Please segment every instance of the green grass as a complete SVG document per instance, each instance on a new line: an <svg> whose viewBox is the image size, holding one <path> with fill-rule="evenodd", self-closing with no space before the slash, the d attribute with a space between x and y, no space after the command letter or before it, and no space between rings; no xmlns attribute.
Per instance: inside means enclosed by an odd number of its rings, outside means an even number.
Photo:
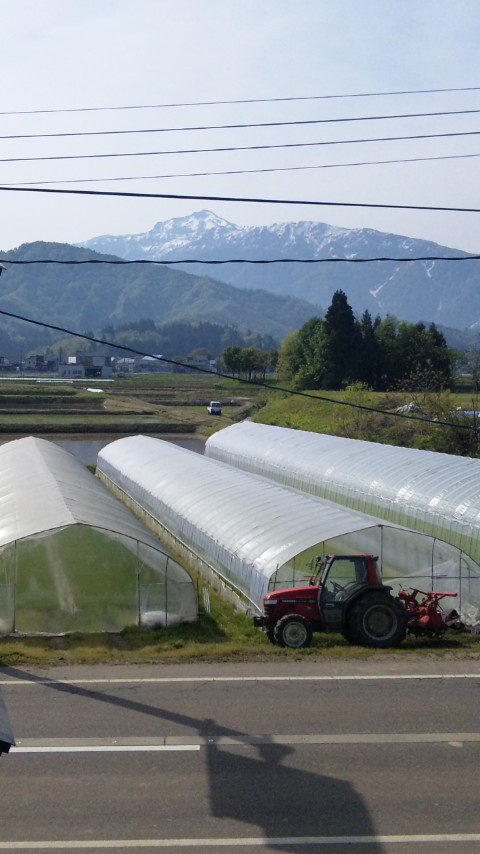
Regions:
<svg viewBox="0 0 480 854"><path fill-rule="evenodd" d="M108 633L85 634L75 633L54 638L38 637L6 637L0 640L0 666L50 666L72 664L114 663L119 664L201 661L226 661L340 659L348 661L397 658L401 656L407 660L413 656L434 657L476 658L480 657L480 636L467 633L447 633L442 640L409 637L399 648L384 650L377 650L351 646L339 635L316 634L311 648L294 651L273 646L262 632L254 628L251 618L237 612L214 592L210 591L211 614L201 613L198 621L165 628L128 627L118 634Z"/></svg>
<svg viewBox="0 0 480 854"><path fill-rule="evenodd" d="M253 416L253 420L261 423L311 431L315 432L332 433L336 422L339 407L334 404L318 399L318 401L310 398L277 393L270 396L268 403ZM344 397L342 392L314 392L309 393L316 396L328 397L333 400L338 400Z"/></svg>
<svg viewBox="0 0 480 854"><path fill-rule="evenodd" d="M353 387L340 391L308 391L309 397L270 392L265 406L255 413L252 420L262 423L394 445L451 453L461 453L470 456L478 456L478 446L475 442L475 437L466 445L465 431L458 430L466 423L455 418L455 409L459 407L465 410L480 409L479 402L472 400L471 393L416 394L407 392L380 393ZM422 408L421 414L411 417L397 417L393 414L396 408L413 401ZM426 419L453 422L454 426L444 427L421 421L422 413ZM377 412L371 412L359 407L373 408Z"/></svg>

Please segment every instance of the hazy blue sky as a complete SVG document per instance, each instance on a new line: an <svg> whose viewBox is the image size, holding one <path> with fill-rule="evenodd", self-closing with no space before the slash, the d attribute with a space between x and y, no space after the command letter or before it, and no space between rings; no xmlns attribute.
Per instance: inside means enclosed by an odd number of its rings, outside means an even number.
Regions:
<svg viewBox="0 0 480 854"><path fill-rule="evenodd" d="M267 103L42 113L37 111L252 99L300 98L479 86L480 3L476 0L289 0L0 0L2 31L1 136L116 130L181 128L194 126L325 120L445 111L480 110L480 91L283 101ZM370 161L480 154L480 112L461 115L267 127L69 137L0 140L0 185L53 181L37 186L341 202L480 207L480 157L255 173L247 170L317 167ZM78 242L100 234L136 233L150 229L156 222L207 208L237 224L266 224L279 221L314 220L349 227L368 227L436 241L445 245L480 253L480 214L193 201L91 198L2 191L1 250L36 240ZM78 158L82 155L115 154L326 142L338 144L229 152ZM471 135L401 141L348 143L343 140L464 132ZM245 174L153 178L184 173L238 171ZM29 162L4 162L9 158L50 157L77 158ZM103 179L95 183L66 183L81 179Z"/></svg>

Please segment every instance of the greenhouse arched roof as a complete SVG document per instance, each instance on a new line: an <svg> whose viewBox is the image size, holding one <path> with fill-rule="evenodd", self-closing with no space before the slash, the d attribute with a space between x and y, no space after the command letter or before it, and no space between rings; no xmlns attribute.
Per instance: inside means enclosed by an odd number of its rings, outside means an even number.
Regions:
<svg viewBox="0 0 480 854"><path fill-rule="evenodd" d="M123 534L162 550L159 541L116 499L98 481L72 454L50 441L33 437L26 437L0 445L0 502L2 509L0 516L0 546L39 533L73 524L83 524Z"/></svg>
<svg viewBox="0 0 480 854"><path fill-rule="evenodd" d="M175 621L174 612L168 615L158 596L154 605L155 584L166 584L166 572L169 586L180 585L185 595L184 606L177 600L177 618L193 619L197 616L196 597L190 576L164 550L157 538L71 454L51 441L28 437L0 445L0 632L53 633L72 631L117 631L132 623L152 621L154 611L160 622ZM172 607L176 597L172 593L169 603Z"/></svg>
<svg viewBox="0 0 480 854"><path fill-rule="evenodd" d="M325 548L336 553L372 553L381 555L393 574L398 574L399 564L414 566L418 564L429 573L433 565L443 566L458 557L455 549L438 549L433 539L399 526L386 524L379 519L249 474L164 441L143 436L135 436L115 441L101 450L97 460L97 474L137 506L149 514L258 606L274 576L286 580L297 571L303 578L311 572L309 562Z"/></svg>
<svg viewBox="0 0 480 854"><path fill-rule="evenodd" d="M307 492L437 537L459 548L480 565L480 460L278 427L245 421L223 429L207 440L205 452L208 456Z"/></svg>

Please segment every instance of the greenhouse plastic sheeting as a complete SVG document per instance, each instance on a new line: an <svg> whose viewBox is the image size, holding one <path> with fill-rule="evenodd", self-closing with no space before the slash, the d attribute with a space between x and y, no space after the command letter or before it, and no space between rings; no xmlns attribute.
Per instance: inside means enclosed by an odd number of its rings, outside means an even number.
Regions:
<svg viewBox="0 0 480 854"><path fill-rule="evenodd" d="M3 444L0 449L0 633L55 634L76 631L118 631L131 624L170 623L197 618L196 594L190 576L162 549L157 539L70 453L49 441L30 437Z"/></svg>
<svg viewBox="0 0 480 854"><path fill-rule="evenodd" d="M103 481L121 492L136 506L146 512L259 608L268 589L299 584L310 576L316 556L330 553L371 553L379 556L384 570L393 578L401 575L404 566L414 566L429 578L458 565L458 551L447 545L437 544L433 539L397 526L385 524L378 519L239 471L226 464L178 447L164 441L143 436L136 436L115 441L100 450L97 461L97 473Z"/></svg>
<svg viewBox="0 0 480 854"><path fill-rule="evenodd" d="M450 544L463 553L460 569L466 598L480 606L480 577L478 567L480 559L480 460L343 438L245 421L228 427L208 438L205 451L207 456L306 492L331 500L348 507L421 532Z"/></svg>

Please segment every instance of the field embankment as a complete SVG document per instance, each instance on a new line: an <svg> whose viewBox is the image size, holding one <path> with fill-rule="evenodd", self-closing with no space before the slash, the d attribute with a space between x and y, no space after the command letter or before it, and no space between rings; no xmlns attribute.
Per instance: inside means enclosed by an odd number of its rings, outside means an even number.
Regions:
<svg viewBox="0 0 480 854"><path fill-rule="evenodd" d="M178 433L207 435L234 421L249 415L255 405L256 392L250 396L245 396L245 389L236 381L220 383L208 376L174 375L154 375L110 381L90 380L91 387L84 383L44 383L33 378L29 380L0 380L0 434L14 434L18 435L119 433L128 434L143 432L154 434ZM211 399L220 400L223 405L222 416L212 416L206 410Z"/></svg>

